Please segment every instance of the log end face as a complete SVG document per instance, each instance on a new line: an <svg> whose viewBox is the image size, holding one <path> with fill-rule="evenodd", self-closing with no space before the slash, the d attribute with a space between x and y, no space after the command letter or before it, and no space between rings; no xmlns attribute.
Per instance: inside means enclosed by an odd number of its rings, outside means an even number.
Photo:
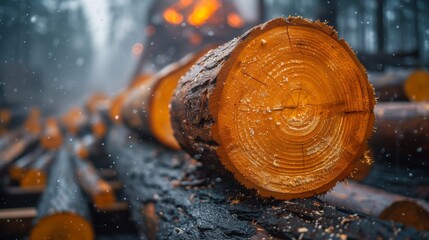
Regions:
<svg viewBox="0 0 429 240"><path fill-rule="evenodd" d="M412 73L407 79L404 84L404 88L405 92L409 99L413 101L418 102L428 101L429 99L429 72L423 70L419 70Z"/></svg>
<svg viewBox="0 0 429 240"><path fill-rule="evenodd" d="M282 199L288 199L313 196L327 191L352 172L356 161L361 157L366 149L366 142L372 132L374 121L373 109L375 104L374 91L369 82L365 71L353 52L344 41L338 39L337 33L323 22L309 22L301 17L300 18L275 19L248 33L232 52L229 58L219 72L213 94L210 112L214 119L214 123L211 129L214 140L218 143L217 154L224 166L246 187L256 189L260 195Z"/></svg>
<svg viewBox="0 0 429 240"><path fill-rule="evenodd" d="M44 239L75 239L90 240L94 239L94 233L91 224L85 219L80 216L73 213L69 213L60 213L48 216L43 218L35 225L30 234L29 239L33 240Z"/></svg>
<svg viewBox="0 0 429 240"><path fill-rule="evenodd" d="M93 201L95 206L99 209L105 209L113 205L116 201L115 193L114 192L110 185L109 185L104 181L99 181L98 183L99 187L99 191L92 196Z"/></svg>
<svg viewBox="0 0 429 240"><path fill-rule="evenodd" d="M31 169L27 171L20 180L20 186L24 188L39 187L45 187L46 185L47 179L47 175L45 171L35 169Z"/></svg>

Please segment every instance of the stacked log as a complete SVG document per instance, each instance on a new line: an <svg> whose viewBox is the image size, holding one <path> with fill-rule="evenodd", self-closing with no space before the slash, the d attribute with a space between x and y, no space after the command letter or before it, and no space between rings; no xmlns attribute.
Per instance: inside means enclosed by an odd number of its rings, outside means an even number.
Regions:
<svg viewBox="0 0 429 240"><path fill-rule="evenodd" d="M429 100L429 72L422 70L417 70L410 73L408 72L394 72L379 74L372 73L370 77L370 80L374 87L377 98L379 102L400 101L409 101L420 102Z"/></svg>
<svg viewBox="0 0 429 240"><path fill-rule="evenodd" d="M45 187L48 177L49 168L54 160L56 155L56 151L47 151L42 155L34 161L29 164L26 168L26 170L23 175L20 179L20 187Z"/></svg>
<svg viewBox="0 0 429 240"><path fill-rule="evenodd" d="M51 169L47 186L38 206L38 212L29 239L94 239L94 234L90 219L89 211L86 200L81 190L78 185L74 172L74 165L67 149L64 146L60 151L57 159Z"/></svg>
<svg viewBox="0 0 429 240"><path fill-rule="evenodd" d="M396 103L379 103L375 109L375 113L377 120L375 126L375 132L370 141L370 146L372 147L375 159L381 162L387 163L392 166L423 168L428 168L429 164L428 160L429 152L429 103L422 103L398 102Z"/></svg>
<svg viewBox="0 0 429 240"><path fill-rule="evenodd" d="M80 158L76 156L73 156L73 160L76 167L76 176L80 186L91 199L95 206L100 209L106 208L112 206L116 201L115 194L111 186L105 180L100 177L92 163L86 160Z"/></svg>
<svg viewBox="0 0 429 240"><path fill-rule="evenodd" d="M329 192L320 198L330 204L347 208L357 212L361 212L381 219L402 223L407 226L413 227L420 230L429 230L429 203L425 201L405 197L401 195L390 193L383 190L377 189L357 183L353 181L349 181L347 184L343 183L339 183Z"/></svg>
<svg viewBox="0 0 429 240"><path fill-rule="evenodd" d="M173 130L170 123L170 115L169 110L170 100L181 76L186 73L189 69L207 50L204 50L200 53L186 56L178 62L167 66L151 78L146 80L132 89L122 105L121 116L122 120L128 127L141 134L152 136L162 143L174 149L179 149L179 145L173 135Z"/></svg>
<svg viewBox="0 0 429 240"><path fill-rule="evenodd" d="M12 141L12 143L3 151L2 152L0 156L0 174L1 174L7 170L13 163L13 161L22 157L27 153L31 151L36 146L38 142L38 138L36 136L26 134L28 135L25 135L21 138L17 139L17 141Z"/></svg>

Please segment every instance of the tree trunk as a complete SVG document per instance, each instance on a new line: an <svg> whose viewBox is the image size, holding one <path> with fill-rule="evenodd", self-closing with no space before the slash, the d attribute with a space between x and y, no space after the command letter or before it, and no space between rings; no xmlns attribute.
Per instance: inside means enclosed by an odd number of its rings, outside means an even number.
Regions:
<svg viewBox="0 0 429 240"><path fill-rule="evenodd" d="M375 111L377 121L375 125L376 130L371 139L370 142L376 160L382 162L388 163L395 166L425 168L429 167L428 157L429 153L429 103L406 103L381 103L376 106Z"/></svg>
<svg viewBox="0 0 429 240"><path fill-rule="evenodd" d="M355 55L343 40L339 40L336 33L333 29L321 22L309 22L301 18L275 19L254 28L202 57L180 81L171 103L171 117L175 136L182 148L214 169L227 169L246 187L256 189L260 195L284 199L313 196L326 191L333 187L337 181L342 180L352 172L356 162L365 152L367 139L371 135L374 120L373 109L375 102L373 90L367 79L365 71Z"/></svg>
<svg viewBox="0 0 429 240"><path fill-rule="evenodd" d="M122 118L124 123L132 129L140 133L152 136L165 145L178 150L179 146L173 135L173 129L171 128L169 108L170 101L173 93L181 76L185 74L190 68L207 50L202 52L197 54L191 54L186 56L178 62L169 65L163 69L153 77L131 90L128 97L124 102L122 112Z"/></svg>
<svg viewBox="0 0 429 240"><path fill-rule="evenodd" d="M134 79L133 80L127 88L121 90L112 100L109 108L108 115L110 119L113 123L118 124L122 123L121 111L122 111L123 106L125 99L126 101L127 96L133 89L138 87L142 84L146 82L148 80L153 78L153 74L140 74Z"/></svg>
<svg viewBox="0 0 429 240"><path fill-rule="evenodd" d="M379 74L373 73L369 79L375 88L375 92L378 102L400 101L415 101L420 102L429 100L429 73L422 70L418 70L413 72L395 72Z"/></svg>
<svg viewBox="0 0 429 240"><path fill-rule="evenodd" d="M78 185L74 173L74 165L66 147L62 147L54 164L51 169L47 186L38 206L38 213L34 223L35 224L30 235L30 240L39 239L60 239L64 238L71 239L94 239L94 235L92 227L89 221L90 217L86 199Z"/></svg>
<svg viewBox="0 0 429 240"><path fill-rule="evenodd" d="M106 142L107 149L115 161L120 180L124 183L124 190L131 204L132 215L143 239L259 239L272 237L287 239L308 239L347 238L354 239L425 238L429 237L429 232L417 231L412 228L405 228L399 224L379 220L370 216L345 209L333 207L315 198L286 201L259 198L254 191L248 190L237 184L231 175L220 175L202 166L202 164L192 159L186 153L169 150L155 143L143 140L138 142L128 139L129 134L125 129L117 127L110 132Z"/></svg>
<svg viewBox="0 0 429 240"><path fill-rule="evenodd" d="M375 90L375 94L378 102L401 101L408 101L409 99L406 94L404 90L404 83L409 75L409 72L393 72L389 73L374 73L369 75L369 80L373 86Z"/></svg>
<svg viewBox="0 0 429 240"><path fill-rule="evenodd" d="M400 195L387 192L386 191L374 188L351 181L347 184L343 183L339 183L328 193L321 197L321 199L333 205L350 209L357 212L361 212L381 219L403 223L404 225L421 230L429 230L429 202L405 197Z"/></svg>
<svg viewBox="0 0 429 240"><path fill-rule="evenodd" d="M96 170L92 163L86 160L73 156L73 158L76 168L76 174L78 182L81 187L91 199L95 206L101 209L106 208L113 205L116 201L116 199L114 191L109 183L102 179Z"/></svg>

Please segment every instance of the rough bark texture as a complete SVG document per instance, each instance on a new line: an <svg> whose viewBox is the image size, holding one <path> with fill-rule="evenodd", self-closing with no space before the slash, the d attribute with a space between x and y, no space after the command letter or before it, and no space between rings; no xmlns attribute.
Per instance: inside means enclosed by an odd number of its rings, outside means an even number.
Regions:
<svg viewBox="0 0 429 240"><path fill-rule="evenodd" d="M115 128L110 133L107 140L107 149L116 163L120 179L125 183L124 189L131 204L132 214L138 229L143 238L155 239L255 239L269 236L285 239L316 239L339 238L359 239L394 238L429 238L429 232L417 231L411 228L405 228L400 224L380 220L342 208L333 207L315 198L286 201L281 201L270 199L262 199L256 196L255 192L245 189L229 176L220 176L193 160L185 153L169 150L155 143L143 140L139 142L129 138L130 134L124 128Z"/></svg>
<svg viewBox="0 0 429 240"><path fill-rule="evenodd" d="M209 102L211 96L216 85L217 77L220 71L232 52L243 39L250 33L248 31L239 38L234 39L221 46L216 49L210 51L199 60L186 74L179 82L175 94L171 103L171 123L174 130L174 136L183 149L187 151L198 160L200 155L204 154L204 158L216 167L221 166L217 160L216 149L218 145L213 138L211 128L214 118L208 110Z"/></svg>
<svg viewBox="0 0 429 240"><path fill-rule="evenodd" d="M34 221L34 227L30 236L30 239L37 239L42 236L59 237L65 232L70 231L67 227L47 231L46 229L51 227L49 226L56 223L50 220L55 216L65 216L60 221L67 222L72 225L75 224L74 229L86 230L85 235L92 231L91 227L88 227L90 219L90 215L86 199L77 182L74 172L74 166L67 149L64 146L60 151L55 162L52 167L50 172L47 186L38 205L37 216ZM80 223L73 223L69 216L77 216L72 219L75 221L79 219ZM53 221L59 221L55 217ZM44 224L48 226L41 226Z"/></svg>
<svg viewBox="0 0 429 240"><path fill-rule="evenodd" d="M38 214L35 221L36 225L41 218L57 213L66 212L73 212L89 220L89 211L87 205L87 201L76 180L73 170L74 166L69 154L65 148L64 148L59 151L56 160L50 171L48 183L46 189L38 206Z"/></svg>
<svg viewBox="0 0 429 240"><path fill-rule="evenodd" d="M376 106L375 110L376 118L375 131L369 143L372 148L376 160L382 162L388 163L391 165L429 168L428 156L429 156L429 103L381 103Z"/></svg>

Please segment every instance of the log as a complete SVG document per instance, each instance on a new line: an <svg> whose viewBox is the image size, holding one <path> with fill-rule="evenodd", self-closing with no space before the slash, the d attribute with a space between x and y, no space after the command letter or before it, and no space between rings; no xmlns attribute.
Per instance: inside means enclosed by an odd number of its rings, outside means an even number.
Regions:
<svg viewBox="0 0 429 240"><path fill-rule="evenodd" d="M33 151L30 151L28 154L24 155L11 164L12 165L8 168L9 170L9 175L12 181L19 181L24 175L27 170L28 166L33 162L37 160L44 152L43 148L38 148Z"/></svg>
<svg viewBox="0 0 429 240"><path fill-rule="evenodd" d="M74 136L81 136L90 132L90 127L88 118L85 114L80 108L74 107L73 107L64 115L60 118L62 127L63 128L71 135Z"/></svg>
<svg viewBox="0 0 429 240"><path fill-rule="evenodd" d="M42 129L41 118L41 114L40 109L36 108L31 108L28 116L24 124L24 128L27 132L31 134L38 135L41 133Z"/></svg>
<svg viewBox="0 0 429 240"><path fill-rule="evenodd" d="M421 102L429 100L429 72L422 70L416 70L412 72L394 72L379 74L375 73L371 74L369 80L373 84L377 98L378 102L399 101L410 101Z"/></svg>
<svg viewBox="0 0 429 240"><path fill-rule="evenodd" d="M361 212L381 219L391 221L403 223L404 225L415 228L419 230L429 230L429 203L421 200L405 197L401 195L390 193L383 190L357 183L353 181L349 181L347 184L343 183L338 183L332 190L321 197L322 200L333 205L350 209L357 212Z"/></svg>
<svg viewBox="0 0 429 240"><path fill-rule="evenodd" d="M4 151L6 149L12 144L18 141L19 139L22 135L23 131L22 129L14 129L16 130L9 131L0 137L0 151Z"/></svg>
<svg viewBox="0 0 429 240"><path fill-rule="evenodd" d="M373 151L376 160L393 166L418 167L428 168L429 164L428 160L429 152L429 103L415 103L399 102L397 103L379 103L375 109L376 120L375 127L375 132L370 141L370 145Z"/></svg>
<svg viewBox="0 0 429 240"><path fill-rule="evenodd" d="M107 124L104 120L100 113L96 112L95 112L91 114L90 119L91 132L95 138L96 137L98 139L102 139L105 137L107 130L108 125Z"/></svg>
<svg viewBox="0 0 429 240"><path fill-rule="evenodd" d="M26 170L23 175L20 179L20 186L25 188L32 187L45 187L48 177L49 168L54 160L56 155L56 151L47 151L42 155L34 161L29 164L26 168Z"/></svg>
<svg viewBox="0 0 429 240"><path fill-rule="evenodd" d="M95 206L99 209L104 209L109 207L113 205L116 201L115 193L110 184L100 177L93 164L87 160L81 159L76 156L73 157L76 168L75 173L80 186L91 199Z"/></svg>
<svg viewBox="0 0 429 240"><path fill-rule="evenodd" d="M404 88L407 95L412 101L422 102L427 101L429 101L429 72L424 70L420 70L413 72L408 78L404 85Z"/></svg>
<svg viewBox="0 0 429 240"><path fill-rule="evenodd" d="M97 92L95 93L94 93L86 100L84 108L89 114L92 114L96 112L98 108L99 105L107 104L107 106L109 101L110 101L107 95L101 92Z"/></svg>
<svg viewBox="0 0 429 240"><path fill-rule="evenodd" d="M13 162L26 154L36 147L37 143L38 143L38 139L36 136L32 135L26 135L21 138L16 141L17 142L12 142L11 145L0 153L0 176L2 176Z"/></svg>
<svg viewBox="0 0 429 240"><path fill-rule="evenodd" d="M413 198L423 199L424 200L429 201L429 177L427 168L406 168L399 166L390 166L387 164L379 162L375 162L372 166L371 172L362 182L362 183L391 192Z"/></svg>
<svg viewBox="0 0 429 240"><path fill-rule="evenodd" d="M286 201L258 198L255 192L242 187L231 176L219 175L203 166L184 153L170 150L156 143L143 140L138 142L128 139L129 133L122 128L116 126L109 134L106 141L107 149L115 161L120 180L124 183L124 190L131 205L132 216L143 239L259 239L263 237L270 239L325 239L332 238L341 239L384 239L425 238L429 237L428 232L407 228L400 224L379 220L370 216L345 209L334 207L315 198Z"/></svg>
<svg viewBox="0 0 429 240"><path fill-rule="evenodd" d="M127 98L127 96L133 89L138 87L150 79L153 78L153 74L141 74L134 79L133 80L128 87L120 91L111 102L109 110L109 116L110 120L114 123L119 124L122 122L121 119L121 113L125 99Z"/></svg>
<svg viewBox="0 0 429 240"><path fill-rule="evenodd" d="M63 142L63 137L62 132L60 128L56 119L52 118L49 118L46 120L46 124L42 134L40 142L42 147L46 149L53 150L58 150L61 146Z"/></svg>
<svg viewBox="0 0 429 240"><path fill-rule="evenodd" d="M170 121L169 105L173 93L181 76L185 74L189 69L207 50L203 50L201 53L187 55L178 62L168 65L152 78L132 90L129 94L127 99L125 99L121 113L123 122L132 129L142 134L152 136L162 143L174 149L179 149L179 146L173 135L173 130Z"/></svg>
<svg viewBox="0 0 429 240"><path fill-rule="evenodd" d="M256 189L260 195L284 199L289 199L313 196L328 190L351 173L356 162L365 152L367 139L371 135L374 120L373 109L375 103L374 92L367 79L366 72L344 40L339 40L336 33L332 28L321 22L310 22L304 19L291 17L275 19L254 28L237 38L210 52L203 57L181 78L171 103L171 119L175 137L183 149L212 168L221 171L225 169L233 173L236 179L248 188Z"/></svg>
<svg viewBox="0 0 429 240"><path fill-rule="evenodd" d="M410 72L400 71L402 72L398 72L380 73L373 73L369 74L369 80L373 86L375 90L375 94L378 102L401 101L408 101L409 99L404 90L404 84L407 78L410 74Z"/></svg>
<svg viewBox="0 0 429 240"><path fill-rule="evenodd" d="M43 194L37 209L38 213L34 222L34 226L29 237L31 240L40 239L94 239L94 234L90 219L89 210L87 205L87 201L78 185L74 172L74 166L70 155L66 147L62 147L54 164L51 169L47 186Z"/></svg>
<svg viewBox="0 0 429 240"><path fill-rule="evenodd" d="M90 134L88 134L83 137L79 139L77 139L75 144L73 148L74 152L75 155L82 159L88 159L98 154L99 150L99 146L100 142L97 138Z"/></svg>

